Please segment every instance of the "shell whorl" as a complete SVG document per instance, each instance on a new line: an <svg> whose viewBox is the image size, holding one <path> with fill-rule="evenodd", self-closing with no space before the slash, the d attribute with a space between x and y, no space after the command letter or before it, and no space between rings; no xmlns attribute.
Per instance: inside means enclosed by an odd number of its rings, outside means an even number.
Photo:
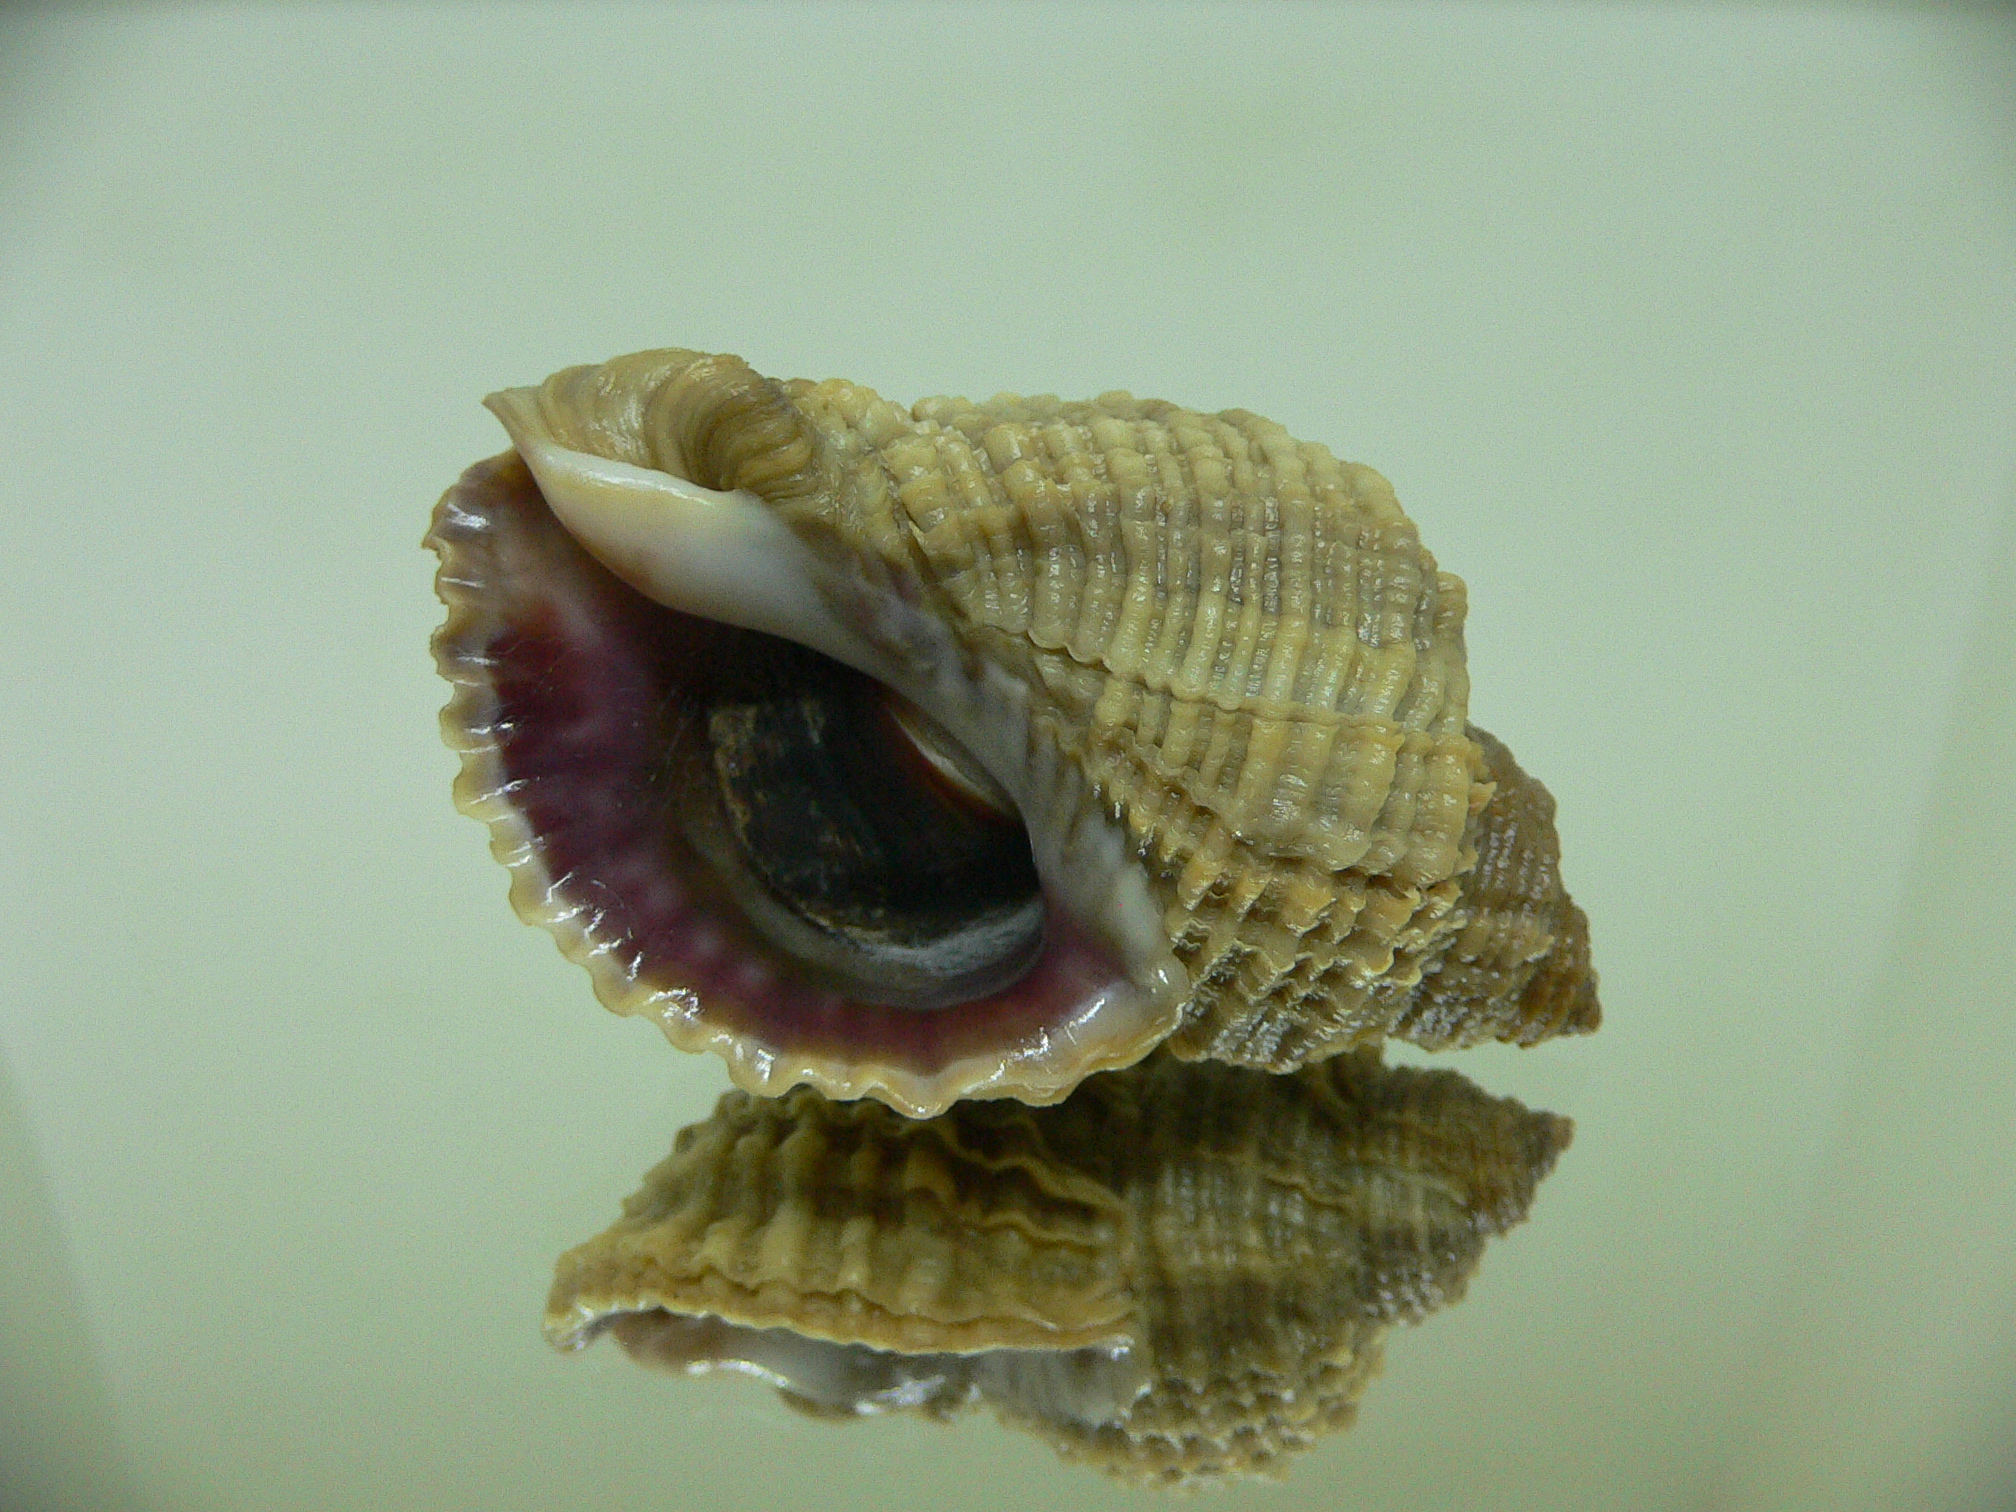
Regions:
<svg viewBox="0 0 2016 1512"><path fill-rule="evenodd" d="M776 1100L727 1093L708 1122L682 1130L672 1154L649 1174L614 1228L560 1260L546 1331L561 1348L586 1344L611 1312L640 1305L717 1316L751 1327L786 1327L808 1337L907 1352L1006 1347L1072 1348L1113 1338L1126 1307L1117 1257L1125 1213L1114 1191L1052 1153L1042 1126L1023 1120L906 1120L876 1101L834 1102L800 1087Z"/></svg>
<svg viewBox="0 0 2016 1512"><path fill-rule="evenodd" d="M778 505L819 492L825 480L819 461L819 437L777 382L758 374L739 357L666 349L560 370L536 389L538 412L553 439L569 449L664 472L714 490L747 489Z"/></svg>

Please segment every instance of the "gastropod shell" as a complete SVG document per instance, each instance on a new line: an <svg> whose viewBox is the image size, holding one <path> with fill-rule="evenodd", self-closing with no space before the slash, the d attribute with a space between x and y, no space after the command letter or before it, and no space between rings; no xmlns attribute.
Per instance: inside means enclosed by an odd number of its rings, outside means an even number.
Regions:
<svg viewBox="0 0 2016 1512"><path fill-rule="evenodd" d="M612 1010L654 1018L679 1047L722 1054L738 1086L772 1096L800 1083L926 1117L970 1096L1055 1102L1092 1073L1133 1064L1154 1048L1281 1072L1396 1034L1433 1047L1586 1032L1599 1020L1585 921L1561 885L1551 797L1468 719L1462 582L1437 568L1384 479L1243 410L1212 415L1117 393L1076 404L1050 398L930 399L903 409L850 382L772 381L737 358L663 349L575 369L489 399L513 444L448 490L429 533L449 614L434 651L455 692L443 725L463 761L457 800L488 823L520 914L550 929Z"/></svg>

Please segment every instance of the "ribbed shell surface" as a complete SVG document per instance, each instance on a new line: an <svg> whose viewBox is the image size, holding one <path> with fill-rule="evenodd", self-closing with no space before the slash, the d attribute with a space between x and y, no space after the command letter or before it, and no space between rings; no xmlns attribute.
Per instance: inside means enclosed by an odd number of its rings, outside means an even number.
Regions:
<svg viewBox="0 0 2016 1512"><path fill-rule="evenodd" d="M1211 415L1117 393L1083 404L1048 399L925 400L906 413L851 383L787 385L836 458L839 516L895 570L922 580L969 644L1031 685L1034 731L1081 768L1152 870L1173 944L1193 981L1179 1048L1278 1069L1385 1032L1384 1022L1339 1022L1376 981L1409 974L1457 891L1451 879L1475 858L1464 831L1486 794L1481 756L1467 735L1462 583L1438 570L1383 479L1244 411Z"/></svg>
<svg viewBox="0 0 2016 1512"><path fill-rule="evenodd" d="M950 1120L909 1121L874 1102L836 1103L802 1087L775 1101L729 1093L709 1122L688 1128L609 1232L561 1258L546 1327L554 1342L574 1348L593 1339L595 1322L613 1312L653 1308L715 1316L748 1327L784 1327L811 1337L912 1353L1013 1346L1069 1348L1117 1338L1127 1313L1120 1255L1124 1213L1114 1194L1045 1150L1040 1128L1015 1122L968 1127Z"/></svg>

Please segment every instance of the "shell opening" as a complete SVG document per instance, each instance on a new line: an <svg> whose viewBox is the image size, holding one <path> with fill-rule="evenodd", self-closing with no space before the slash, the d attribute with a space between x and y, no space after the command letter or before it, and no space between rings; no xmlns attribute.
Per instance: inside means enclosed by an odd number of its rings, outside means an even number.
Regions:
<svg viewBox="0 0 2016 1512"><path fill-rule="evenodd" d="M677 475L563 447L548 432L538 389L507 389L489 398L555 519L607 569L668 612L733 629L707 641L676 689L688 710L673 725L664 778L683 833L735 909L811 985L867 1004L924 1010L954 1006L1009 988L1034 966L1044 938L1042 893L1014 801L977 758L914 704L876 684L888 659L829 610L805 550L757 495L706 488Z"/></svg>
<svg viewBox="0 0 2016 1512"><path fill-rule="evenodd" d="M758 495L705 488L686 477L562 446L550 432L539 389L513 389L489 398L555 517L573 539L625 583L672 613L732 628L695 655L679 693L697 715L681 722L668 759L668 786L686 835L736 909L809 983L865 1003L921 1010L955 1006L1005 989L1030 971L1043 945L1044 900L1014 798L932 715L888 687L894 661L830 610L817 563Z"/></svg>
<svg viewBox="0 0 2016 1512"><path fill-rule="evenodd" d="M720 1052L740 1086L771 1095L804 1081L835 1097L875 1096L914 1117L969 1095L1055 1101L1090 1072L1131 1063L1174 1025L1183 986L1136 865L1066 762L1034 759L1020 690L997 679L962 682L928 658L942 698L911 679L900 692L808 640L691 614L637 590L570 530L520 452L479 464L443 499L431 540L444 559L438 584L451 609L436 655L457 690L443 727L464 758L458 800L491 825L493 849L513 872L513 901L522 917L548 928L614 1011L653 1017L680 1048Z"/></svg>

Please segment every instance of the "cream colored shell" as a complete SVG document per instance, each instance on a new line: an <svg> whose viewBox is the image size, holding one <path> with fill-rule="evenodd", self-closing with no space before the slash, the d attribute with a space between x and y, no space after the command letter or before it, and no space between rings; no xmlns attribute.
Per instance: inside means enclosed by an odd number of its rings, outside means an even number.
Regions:
<svg viewBox="0 0 2016 1512"><path fill-rule="evenodd" d="M611 1330L641 1359L686 1369L757 1357L783 1373L787 1396L833 1417L908 1405L942 1417L979 1400L1064 1453L1141 1484L1184 1484L1237 1473L1279 1473L1285 1455L1351 1423L1359 1395L1377 1371L1384 1332L1460 1298L1488 1237L1517 1224L1571 1133L1568 1121L1488 1097L1453 1073L1384 1068L1364 1051L1283 1077L1156 1057L1142 1067L1091 1079L1066 1103L1042 1110L969 1102L934 1120L906 1121L875 1103L837 1104L801 1089L778 1101L728 1094L708 1122L687 1129L608 1232L560 1258L546 1320L549 1339L572 1350ZM794 1374L828 1382L818 1400Z"/></svg>

